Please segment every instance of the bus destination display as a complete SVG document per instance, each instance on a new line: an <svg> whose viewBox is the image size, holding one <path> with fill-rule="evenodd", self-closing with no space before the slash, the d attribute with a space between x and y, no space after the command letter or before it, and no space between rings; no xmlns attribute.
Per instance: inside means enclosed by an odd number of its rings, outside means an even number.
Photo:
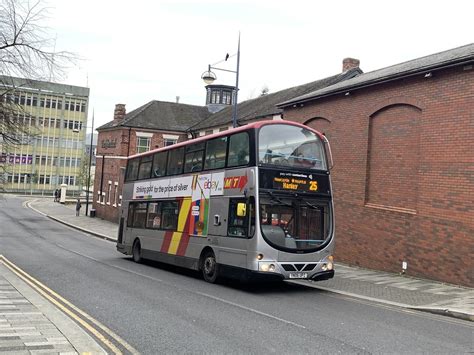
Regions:
<svg viewBox="0 0 474 355"><path fill-rule="evenodd" d="M309 180L308 178L300 176L277 176L273 178L273 187L276 189L290 190L299 191L309 191L314 192L318 191L318 180Z"/></svg>
<svg viewBox="0 0 474 355"><path fill-rule="evenodd" d="M301 192L317 194L329 195L329 177L325 174L308 174L292 172L285 172L266 169L260 169L260 185L262 188L269 189L282 190L290 192Z"/></svg>

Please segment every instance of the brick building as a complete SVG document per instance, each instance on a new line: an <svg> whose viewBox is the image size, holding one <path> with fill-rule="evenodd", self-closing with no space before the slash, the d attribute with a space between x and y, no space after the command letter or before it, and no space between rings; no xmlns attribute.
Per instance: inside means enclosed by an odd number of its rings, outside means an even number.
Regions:
<svg viewBox="0 0 474 355"><path fill-rule="evenodd" d="M283 110L277 106L281 102L339 83L354 77L362 73L358 66L358 61L348 58L343 61L344 70L341 73L325 78L301 85L282 90L274 93L265 94L256 98L247 100L239 103L237 111L237 121L238 125L242 125L254 122L260 120L282 119ZM188 128L196 136L200 136L213 133L227 129L232 126L232 107L226 106L211 115L205 119Z"/></svg>
<svg viewBox="0 0 474 355"><path fill-rule="evenodd" d="M188 139L187 127L209 116L209 110L204 106L199 106L157 101L152 101L127 114L124 104L116 104L113 120L97 129L98 135L94 189L93 207L96 211L96 216L112 221L117 221L121 199L121 194L127 157L139 153L160 147L176 143Z"/></svg>
<svg viewBox="0 0 474 355"><path fill-rule="evenodd" d="M196 106L170 102L152 101L127 114L123 104L116 105L113 120L98 128L98 136L93 205L97 216L112 221L118 221L118 209L121 205L121 194L127 157L142 152L172 144L190 138L215 133L233 127L231 122L233 98L231 91L232 87L216 84L206 86L206 106ZM263 119L281 119L283 110L277 107L278 103L348 79L360 74L361 70L357 66L333 76L242 102L238 104L238 121L240 125Z"/></svg>
<svg viewBox="0 0 474 355"><path fill-rule="evenodd" d="M265 119L283 119L301 122L319 130L328 136L332 146L335 164L332 173L336 213L336 232L337 236L336 259L350 264L399 273L406 262L406 274L474 287L474 179L474 46L472 44L367 73L361 72L357 59L345 58L341 74L238 103L238 125ZM224 105L216 112L205 107L184 105L193 108L175 125L162 124L168 119L162 114L175 104L154 101L123 117L123 107L118 106L118 117L111 122L99 128L98 154L95 191L99 191L94 202L99 215L110 220L117 220L117 207L120 203L120 193L126 156L137 153L138 140L143 133L149 134L149 149L164 144L165 134L179 136L179 140L229 129L232 121L232 108ZM212 88L207 87L207 105L213 96ZM152 104L165 106L148 111L146 106ZM138 144L143 149L147 144Z"/></svg>
<svg viewBox="0 0 474 355"><path fill-rule="evenodd" d="M325 133L331 141L335 164L332 175L334 187L337 237L336 257L340 261L371 268L396 272L402 272L402 263L406 262L406 274L474 287L474 44L458 48L360 75L354 78L287 101L278 106L284 110L285 119L301 122Z"/></svg>

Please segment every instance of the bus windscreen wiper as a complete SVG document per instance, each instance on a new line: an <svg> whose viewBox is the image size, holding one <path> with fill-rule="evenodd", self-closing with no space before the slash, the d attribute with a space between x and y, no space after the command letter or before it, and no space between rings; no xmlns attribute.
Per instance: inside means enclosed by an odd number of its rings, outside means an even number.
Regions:
<svg viewBox="0 0 474 355"><path fill-rule="evenodd" d="M323 206L320 206L314 205L305 200L304 199L305 204L314 209L322 210L322 212L324 215L328 215L329 214L327 210L328 209L323 208Z"/></svg>
<svg viewBox="0 0 474 355"><path fill-rule="evenodd" d="M270 200L271 200L285 206L289 207L293 207L293 205L288 203L283 202L281 199L273 195L273 193L269 191L263 191L265 192L270 196Z"/></svg>
<svg viewBox="0 0 474 355"><path fill-rule="evenodd" d="M317 206L312 204L305 200L304 201L306 204L307 205L312 208L315 209L320 209L321 207L322 206Z"/></svg>

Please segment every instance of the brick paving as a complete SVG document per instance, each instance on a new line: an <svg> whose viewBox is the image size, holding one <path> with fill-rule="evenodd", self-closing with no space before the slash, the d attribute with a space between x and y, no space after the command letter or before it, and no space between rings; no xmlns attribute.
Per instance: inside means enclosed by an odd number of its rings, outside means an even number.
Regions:
<svg viewBox="0 0 474 355"><path fill-rule="evenodd" d="M100 346L71 320L38 294L5 266L0 259L0 354L77 354L86 352L92 354L105 354Z"/></svg>
<svg viewBox="0 0 474 355"><path fill-rule="evenodd" d="M26 299L2 276L0 276L0 353L16 352L33 353L38 350L48 350L48 353L55 353L59 354L70 353L75 353L75 349L58 329L33 305Z"/></svg>
<svg viewBox="0 0 474 355"><path fill-rule="evenodd" d="M430 309L441 311L449 311L463 314L468 318L474 319L474 290L470 288L460 287L427 280L413 278L401 275L365 269L338 264L336 267L336 277L331 280L319 282L318 286L337 291L360 295L369 298L396 303L413 308Z"/></svg>

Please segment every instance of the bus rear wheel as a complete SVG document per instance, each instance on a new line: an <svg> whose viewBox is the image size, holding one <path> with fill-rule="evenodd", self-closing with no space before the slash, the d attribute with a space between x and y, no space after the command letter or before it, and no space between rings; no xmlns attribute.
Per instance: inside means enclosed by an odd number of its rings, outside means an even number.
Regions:
<svg viewBox="0 0 474 355"><path fill-rule="evenodd" d="M215 254L211 251L209 251L204 254L202 261L202 266L201 268L203 277L206 282L212 283L216 283L218 279L219 275L219 267L216 261Z"/></svg>
<svg viewBox="0 0 474 355"><path fill-rule="evenodd" d="M137 239L134 243L132 249L132 253L133 261L137 263L141 263L143 259L142 258L141 245L139 240Z"/></svg>

